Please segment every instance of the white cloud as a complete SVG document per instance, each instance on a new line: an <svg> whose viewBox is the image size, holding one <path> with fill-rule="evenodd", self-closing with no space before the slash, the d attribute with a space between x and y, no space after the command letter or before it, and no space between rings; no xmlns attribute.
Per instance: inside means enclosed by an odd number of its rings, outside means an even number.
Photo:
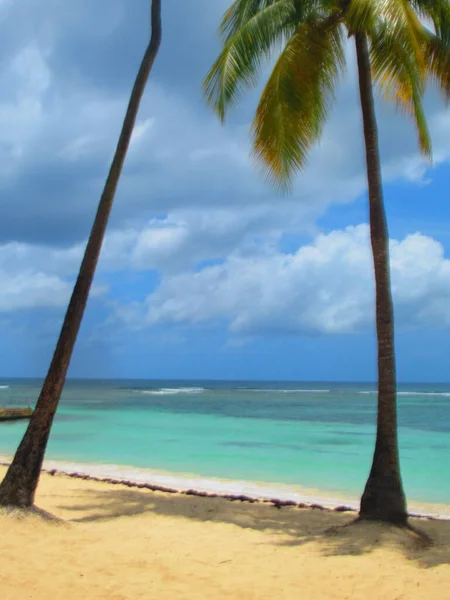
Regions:
<svg viewBox="0 0 450 600"><path fill-rule="evenodd" d="M25 309L46 308L62 307L67 303L70 296L71 287L68 283L53 275L49 275L41 272L25 272L18 274L11 274L0 270L0 312L8 312Z"/></svg>
<svg viewBox="0 0 450 600"><path fill-rule="evenodd" d="M81 261L84 249L84 244L76 245L69 248L57 249L47 246L13 242L0 245L0 270L4 272L15 273L21 273L30 269L36 272L44 272L50 275L67 276L73 275L77 270Z"/></svg>
<svg viewBox="0 0 450 600"><path fill-rule="evenodd" d="M148 118L143 120L136 122L132 135L130 144L130 148L136 147L140 142L144 141L145 138L151 130L156 120L152 118Z"/></svg>
<svg viewBox="0 0 450 600"><path fill-rule="evenodd" d="M221 260L232 254L264 254L277 244L283 233L287 233L299 227L302 217L301 228L312 233L315 229L310 215L307 210L299 211L292 217L289 226L285 224L290 210L290 204L269 205L265 203L261 206L247 207L238 212L230 208L212 208L208 210L192 209L174 210L166 217L158 219L151 219L144 227L113 230L106 237L101 260L100 267L107 270L116 269L118 265L137 270L145 270L158 269L165 273L183 271L205 260Z"/></svg>
<svg viewBox="0 0 450 600"><path fill-rule="evenodd" d="M189 325L212 322L226 323L232 333L241 335L270 334L336 334L362 331L373 325L373 275L367 225L361 225L318 235L311 244L302 246L292 254L280 253L274 237L273 243L246 250L241 243L232 248L232 237L221 236L221 229L233 231L234 221L205 222L201 225L211 238L228 239L229 247L224 247L222 260L196 271L189 270L189 264L209 258L209 238L195 247L186 221L153 221L143 230L113 231L107 236L99 268L100 282L105 272L160 270L161 283L143 304L136 301L120 306L109 297L110 308L128 329L167 323ZM445 258L442 244L429 237L416 232L401 240L391 240L391 257L392 279L397 321L400 328L450 326L450 260ZM0 245L0 313L23 309L64 307L68 300L84 249L82 244L65 249L15 243ZM91 295L108 297L109 289L97 283Z"/></svg>
<svg viewBox="0 0 450 600"><path fill-rule="evenodd" d="M13 242L0 246L0 313L26 309L45 308L64 308L68 302L72 291L74 278L77 274L84 249L83 245L78 245L65 249L55 249L50 247ZM101 284L94 284L90 296L97 297L107 295L108 288Z"/></svg>
<svg viewBox="0 0 450 600"><path fill-rule="evenodd" d="M147 299L146 318L148 324L167 322L192 324L213 321L228 322L232 332L243 334L272 333L350 333L367 328L373 321L374 310L372 265L368 237L368 226L361 225L318 236L313 244L301 247L295 254L289 255L278 253L263 257L231 257L222 264L208 267L197 273L192 272L163 278L160 287ZM401 241L391 240L391 255L393 290L398 324L402 327L450 325L450 261L444 258L442 246L432 238L416 233Z"/></svg>

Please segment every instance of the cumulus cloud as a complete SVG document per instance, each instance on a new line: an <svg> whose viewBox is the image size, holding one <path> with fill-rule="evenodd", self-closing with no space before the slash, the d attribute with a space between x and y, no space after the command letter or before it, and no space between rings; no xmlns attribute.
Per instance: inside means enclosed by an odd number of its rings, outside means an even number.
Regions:
<svg viewBox="0 0 450 600"><path fill-rule="evenodd" d="M71 273L74 269L79 253L76 249L55 252L51 248L38 247L14 242L0 246L0 313L10 312L20 310L42 308L59 308L67 304L71 291L71 284L62 275Z"/></svg>
<svg viewBox="0 0 450 600"><path fill-rule="evenodd" d="M202 225L206 237L195 244L187 220L155 220L141 230L116 230L107 235L100 264L100 273L159 271L160 283L144 302L133 301L125 305L107 300L116 318L131 329L162 324L190 325L210 323L225 324L233 334L243 335L268 334L333 334L362 332L372 325L374 312L372 263L367 224L317 235L312 242L289 254L280 252L275 235L272 244L260 244L249 233L246 245L242 243L242 231L233 237L235 223L230 216L210 223L206 217ZM402 329L450 326L450 261L445 257L442 245L431 237L416 233L390 243L393 292L398 326ZM0 312L38 308L61 308L67 303L83 252L83 244L61 249L14 242L0 246ZM98 283L91 294L107 298L108 289ZM227 243L218 246L214 256L209 249L215 237ZM196 263L197 269L188 268Z"/></svg>
<svg viewBox="0 0 450 600"><path fill-rule="evenodd" d="M312 234L317 230L311 214L306 208L291 216L290 224L286 224L290 210L290 203L281 203L277 205L251 206L237 212L229 207L211 209L206 211L195 209L175 210L165 217L152 219L141 228L131 228L113 230L107 234L101 257L100 269L115 270L120 264L124 268L144 271L156 269L166 273L186 270L206 260L222 260L231 254L252 255L265 254L277 246L282 235L300 228Z"/></svg>
<svg viewBox="0 0 450 600"><path fill-rule="evenodd" d="M68 248L56 249L47 246L27 244L16 242L0 245L0 313L11 312L20 310L44 308L51 309L62 308L67 305L72 291L74 279L78 270L84 250L84 245L76 245ZM108 291L106 285L94 284L91 294L94 298L105 295Z"/></svg>
<svg viewBox="0 0 450 600"><path fill-rule="evenodd" d="M147 299L146 318L148 324L168 322L193 324L211 321L229 323L231 332L243 334L282 333L310 334L319 333L332 334L357 332L367 328L373 321L374 312L372 267L367 225L360 225L318 236L312 244L300 247L294 254L275 253L264 257L230 257L222 264L207 267L199 271L164 277L159 288ZM400 241L391 240L391 257L393 290L398 324L403 328L421 326L450 325L450 261L445 258L441 244L429 237L416 233Z"/></svg>
<svg viewBox="0 0 450 600"><path fill-rule="evenodd" d="M16 311L25 309L48 308L58 308L67 304L71 291L71 285L57 276L31 270L18 273L12 273L6 270L0 269L0 313Z"/></svg>

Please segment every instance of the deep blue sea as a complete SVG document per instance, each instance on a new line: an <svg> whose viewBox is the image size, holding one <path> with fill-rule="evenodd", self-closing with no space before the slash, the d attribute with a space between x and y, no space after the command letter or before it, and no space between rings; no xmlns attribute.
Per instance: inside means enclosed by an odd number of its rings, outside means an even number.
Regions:
<svg viewBox="0 0 450 600"><path fill-rule="evenodd" d="M47 459L66 463L114 465L232 480L292 485L357 499L362 491L370 466L375 434L376 400L374 384L326 383L172 381L72 381L67 383L49 443ZM450 384L401 384L399 388L399 429L402 473L408 500L419 503L450 504L450 479L447 472L450 459ZM40 382L28 380L1 380L0 385L0 406L33 406L40 390ZM25 430L25 422L0 424L0 456L11 456Z"/></svg>

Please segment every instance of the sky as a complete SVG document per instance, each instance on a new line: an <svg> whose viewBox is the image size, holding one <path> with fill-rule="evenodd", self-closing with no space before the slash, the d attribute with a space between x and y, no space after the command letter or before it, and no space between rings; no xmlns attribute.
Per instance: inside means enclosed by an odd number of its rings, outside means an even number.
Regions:
<svg viewBox="0 0 450 600"><path fill-rule="evenodd" d="M202 98L202 81L221 47L216 28L230 0L163 0L163 42L144 97L116 199L97 273L70 370L71 377L111 378L292 380L305 381L375 381L376 374L373 279L369 242L364 156L354 51L349 41L346 71L340 82L334 107L320 143L313 149L307 168L297 177L291 195L282 195L269 185L250 155L249 127L269 66L263 67L261 82L234 107L222 126ZM116 143L132 85L149 37L149 0L76 0L0 0L0 377L42 377L46 372ZM386 206L390 229L392 283L395 306L398 377L402 381L450 381L450 113L432 86L425 100L435 155L432 164L420 158L412 124L389 105L377 100Z"/></svg>

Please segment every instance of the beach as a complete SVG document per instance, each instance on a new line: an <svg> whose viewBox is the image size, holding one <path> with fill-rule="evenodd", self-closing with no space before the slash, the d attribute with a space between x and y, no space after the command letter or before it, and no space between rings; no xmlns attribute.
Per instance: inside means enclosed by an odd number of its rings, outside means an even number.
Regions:
<svg viewBox="0 0 450 600"><path fill-rule="evenodd" d="M35 504L56 518L4 511L0 513L2 567L0 571L0 597L4 600L30 599L35 600L65 599L122 600L189 598L278 599L357 599L390 600L447 599L450 594L450 521L412 519L412 523L433 537L434 545L428 549L410 533L376 524L361 524L339 529L353 519L355 514L308 508L288 507L277 508L267 503L234 502L230 500L156 491L43 473ZM0 466L0 478L6 470Z"/></svg>

